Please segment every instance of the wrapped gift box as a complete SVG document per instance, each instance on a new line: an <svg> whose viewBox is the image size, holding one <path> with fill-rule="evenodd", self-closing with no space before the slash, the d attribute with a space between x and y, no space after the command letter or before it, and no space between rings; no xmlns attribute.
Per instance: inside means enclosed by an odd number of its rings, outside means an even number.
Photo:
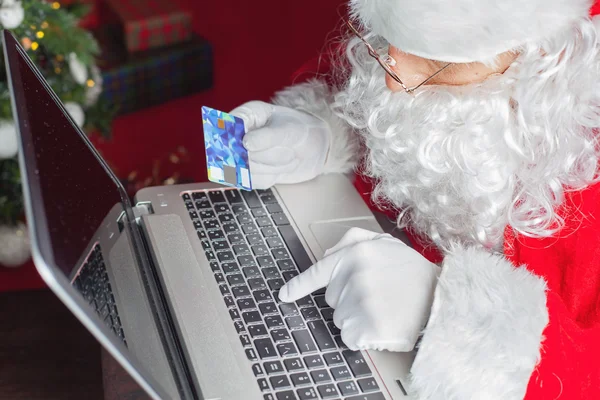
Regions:
<svg viewBox="0 0 600 400"><path fill-rule="evenodd" d="M212 48L207 41L197 36L185 42L170 46L166 48L154 49L129 55L124 45L120 42L115 30L109 26L94 32L102 51L97 63L101 71L103 90L102 97L112 104L118 107L118 114L123 114L164 103L170 100L192 94L210 88L213 81L213 71Z"/></svg>
<svg viewBox="0 0 600 400"><path fill-rule="evenodd" d="M124 41L129 52L142 51L187 41L192 38L192 18L189 13L179 8L174 1L167 0L106 0L105 14L113 14L120 23L117 27Z"/></svg>

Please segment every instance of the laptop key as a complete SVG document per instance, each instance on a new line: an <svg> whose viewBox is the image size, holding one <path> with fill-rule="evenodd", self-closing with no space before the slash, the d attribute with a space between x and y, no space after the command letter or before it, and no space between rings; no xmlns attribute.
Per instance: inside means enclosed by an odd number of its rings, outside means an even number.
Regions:
<svg viewBox="0 0 600 400"><path fill-rule="evenodd" d="M228 239L231 244L233 245L237 244L241 244L245 242L244 236L240 233L236 233L228 235Z"/></svg>
<svg viewBox="0 0 600 400"><path fill-rule="evenodd" d="M236 205L232 205L231 209L234 214L239 214L248 212L248 211L247 207L243 204L234 204Z"/></svg>
<svg viewBox="0 0 600 400"><path fill-rule="evenodd" d="M342 364L344 364L344 360L339 352L336 352L332 353L328 353L323 355L323 357L328 366L332 366Z"/></svg>
<svg viewBox="0 0 600 400"><path fill-rule="evenodd" d="M268 393L263 395L263 400L276 400L273 394L272 393Z"/></svg>
<svg viewBox="0 0 600 400"><path fill-rule="evenodd" d="M314 321L306 322L317 343L317 345L321 351L330 350L334 350L337 348L332 337L329 332L323 321L319 320L320 321Z"/></svg>
<svg viewBox="0 0 600 400"><path fill-rule="evenodd" d="M279 232L291 253L293 258L301 273L309 268L313 263L306 252L303 246L291 225L285 226L279 226Z"/></svg>
<svg viewBox="0 0 600 400"><path fill-rule="evenodd" d="M342 354L350 368L354 376L358 378L364 376L371 375L371 371L360 351L355 351L347 350L342 352Z"/></svg>
<svg viewBox="0 0 600 400"><path fill-rule="evenodd" d="M317 393L314 388L306 388L302 389L298 389L297 392L298 395L300 400L307 400L318 399L318 397Z"/></svg>
<svg viewBox="0 0 600 400"><path fill-rule="evenodd" d="M248 327L248 331L252 337L264 336L268 335L268 332L265 326L261 324L256 324L258 325L251 325Z"/></svg>
<svg viewBox="0 0 600 400"><path fill-rule="evenodd" d="M264 378L260 378L259 380L258 378L259 389L260 387L261 391L265 391L270 390L269 385L266 379Z"/></svg>
<svg viewBox="0 0 600 400"><path fill-rule="evenodd" d="M206 251L205 254L206 257L209 262L215 260L216 260L216 258L214 252L210 251Z"/></svg>
<svg viewBox="0 0 600 400"><path fill-rule="evenodd" d="M229 262L227 263L223 263L222 268L223 272L227 275L240 273L238 264L235 262Z"/></svg>
<svg viewBox="0 0 600 400"><path fill-rule="evenodd" d="M313 380L316 384L328 382L332 381L331 380L331 378L327 370L323 369L319 370L311 371L310 374Z"/></svg>
<svg viewBox="0 0 600 400"><path fill-rule="evenodd" d="M322 314L324 320L327 321L333 321L334 308L326 308L321 311L321 315Z"/></svg>
<svg viewBox="0 0 600 400"><path fill-rule="evenodd" d="M272 328L283 327L284 323L281 317L277 315L273 316L268 316L264 318L265 323L266 323L268 328Z"/></svg>
<svg viewBox="0 0 600 400"><path fill-rule="evenodd" d="M254 266L250 266L252 267L246 267L242 270L246 278L252 278L261 277L260 271L258 267Z"/></svg>
<svg viewBox="0 0 600 400"><path fill-rule="evenodd" d="M287 317L285 320L287 325L289 329L305 328L305 326L304 322L301 317L297 316L292 316L294 317Z"/></svg>
<svg viewBox="0 0 600 400"><path fill-rule="evenodd" d="M278 226L289 225L290 223L286 215L282 213L278 213L276 214L272 214L271 216L273 220L274 223Z"/></svg>
<svg viewBox="0 0 600 400"><path fill-rule="evenodd" d="M290 372L304 369L304 366L301 359L299 358L291 358L293 359L288 359L284 360L284 364L285 366L287 371Z"/></svg>
<svg viewBox="0 0 600 400"><path fill-rule="evenodd" d="M206 230L216 229L220 227L219 222L216 220L211 219L209 220L204 221L204 226Z"/></svg>
<svg viewBox="0 0 600 400"><path fill-rule="evenodd" d="M256 234L247 235L246 238L249 244L251 245L262 244L263 242L263 240L260 234L256 233Z"/></svg>
<svg viewBox="0 0 600 400"><path fill-rule="evenodd" d="M205 231L201 229L198 229L197 231L198 237L202 240L208 237L207 236L207 235Z"/></svg>
<svg viewBox="0 0 600 400"><path fill-rule="evenodd" d="M285 372L282 363L279 361L271 361L269 362L265 362L263 365L265 370L269 375L281 373Z"/></svg>
<svg viewBox="0 0 600 400"><path fill-rule="evenodd" d="M199 200L195 201L195 204L196 208L200 211L203 209L210 209L211 207L210 203L207 198L202 200Z"/></svg>
<svg viewBox="0 0 600 400"><path fill-rule="evenodd" d="M252 246L252 251L255 256L261 256L268 255L269 253L268 248L263 244L260 244Z"/></svg>
<svg viewBox="0 0 600 400"><path fill-rule="evenodd" d="M358 388L355 382L351 381L347 381L349 382L344 382L338 383L338 387L340 392L342 396L346 396L358 394L359 392Z"/></svg>
<svg viewBox="0 0 600 400"><path fill-rule="evenodd" d="M294 393L293 391L289 390L287 391L277 392L276 394L277 400L297 400L297 398Z"/></svg>
<svg viewBox="0 0 600 400"><path fill-rule="evenodd" d="M272 280L268 280L267 283L269 287L272 291L276 291L283 287L285 283L282 279L270 279Z"/></svg>
<svg viewBox="0 0 600 400"><path fill-rule="evenodd" d="M233 298L230 296L224 296L225 303L228 308L236 306L235 305ZM228 289L226 285L220 285L223 286Z"/></svg>
<svg viewBox="0 0 600 400"><path fill-rule="evenodd" d="M214 261L210 262L210 267L213 272L220 272L220 268L218 262Z"/></svg>
<svg viewBox="0 0 600 400"><path fill-rule="evenodd" d="M277 344L277 349L281 357L289 356L298 355L298 351L293 343L289 342L285 343Z"/></svg>
<svg viewBox="0 0 600 400"><path fill-rule="evenodd" d="M211 210L203 210L199 212L199 215L202 220L211 219L215 218L216 217L215 213Z"/></svg>
<svg viewBox="0 0 600 400"><path fill-rule="evenodd" d="M260 376L264 375L264 372L260 364L257 363L252 365L252 369L255 376Z"/></svg>
<svg viewBox="0 0 600 400"><path fill-rule="evenodd" d="M295 373L290 375L290 377L295 386L302 386L311 384L311 381L309 375L305 372L298 372L300 373Z"/></svg>
<svg viewBox="0 0 600 400"><path fill-rule="evenodd" d="M256 192L254 191L241 191L241 193L246 202L250 208L262 208L262 205L260 200Z"/></svg>
<svg viewBox="0 0 600 400"><path fill-rule="evenodd" d="M324 308L329 307L329 306L325 300L325 296L315 296L314 299L315 302L318 308Z"/></svg>
<svg viewBox="0 0 600 400"><path fill-rule="evenodd" d="M325 384L327 385L322 385L317 387L317 389L322 399L327 399L339 396L336 386L332 384Z"/></svg>
<svg viewBox="0 0 600 400"><path fill-rule="evenodd" d="M237 286L231 289L231 290L235 298L250 296L250 292L251 293L248 287L244 285L242 286Z"/></svg>
<svg viewBox="0 0 600 400"><path fill-rule="evenodd" d="M193 224L196 230L204 228L203 227L203 226L201 222L197 220L195 220L194 219ZM207 226L207 224L204 225ZM209 229L208 226L207 229Z"/></svg>
<svg viewBox="0 0 600 400"><path fill-rule="evenodd" d="M214 276L218 284L224 283L225 281L225 279L222 273L215 273Z"/></svg>
<svg viewBox="0 0 600 400"><path fill-rule="evenodd" d="M268 204L277 203L277 201L274 195L272 194L266 194L261 196L261 201L262 199L263 203Z"/></svg>
<svg viewBox="0 0 600 400"><path fill-rule="evenodd" d="M242 322L240 321L234 321L234 325L238 334L246 331L246 329Z"/></svg>
<svg viewBox="0 0 600 400"><path fill-rule="evenodd" d="M232 320L236 320L240 319L240 315L237 309L233 308L231 309L229 309L229 313L232 319Z"/></svg>
<svg viewBox="0 0 600 400"><path fill-rule="evenodd" d="M304 318L307 320L321 319L321 317L318 311L315 307L311 307L309 308L305 308L301 309L301 312Z"/></svg>
<svg viewBox="0 0 600 400"><path fill-rule="evenodd" d="M252 214L255 218L264 217L268 215L266 211L261 207L262 208L255 208L251 210L252 212Z"/></svg>
<svg viewBox="0 0 600 400"><path fill-rule="evenodd" d="M219 204L215 204L213 208L218 214L223 213L228 213L230 210L228 204L224 203L217 203Z"/></svg>
<svg viewBox="0 0 600 400"><path fill-rule="evenodd" d="M314 303L311 297L312 296L306 296L296 301L296 303L299 307L303 308L306 307L310 307L314 306Z"/></svg>
<svg viewBox="0 0 600 400"><path fill-rule="evenodd" d="M225 196L230 204L234 204L243 203L243 200L241 196L239 191L234 189L230 189L232 190L224 190Z"/></svg>
<svg viewBox="0 0 600 400"><path fill-rule="evenodd" d="M246 299L241 299L237 300L237 304L240 309L240 310L244 311L250 309L255 309L256 305L254 301L250 298L244 298Z"/></svg>
<svg viewBox="0 0 600 400"><path fill-rule="evenodd" d="M189 193L184 193L182 196L183 200L186 201L192 200L191 199L191 197Z"/></svg>
<svg viewBox="0 0 600 400"><path fill-rule="evenodd" d="M243 276L239 273L235 274L231 274L227 276L227 280L230 286L235 286L240 285L245 283L245 280Z"/></svg>
<svg viewBox="0 0 600 400"><path fill-rule="evenodd" d="M280 305L280 309L284 317L296 315L298 315L298 308L293 304L289 303L285 303Z"/></svg>
<svg viewBox="0 0 600 400"><path fill-rule="evenodd" d="M272 223L270 218L266 216L262 216L264 217L259 217L255 219L255 220L259 227L265 227L272 226Z"/></svg>
<svg viewBox="0 0 600 400"><path fill-rule="evenodd" d="M370 377L371 378L367 378L359 379L357 382L363 392L371 392L379 390L379 387L377 383L374 378Z"/></svg>
<svg viewBox="0 0 600 400"><path fill-rule="evenodd" d="M289 332L285 328L281 328L279 329L275 329L270 332L271 336L275 342L276 343L289 340L290 338Z"/></svg>
<svg viewBox="0 0 600 400"><path fill-rule="evenodd" d="M266 289L267 286L265 282L262 278L251 278L253 279L248 279L248 284L250 287L252 291Z"/></svg>
<svg viewBox="0 0 600 400"><path fill-rule="evenodd" d="M243 319L246 324L252 324L260 322L262 322L261 314L257 311L249 311L247 312L243 312L242 315Z"/></svg>
<svg viewBox="0 0 600 400"><path fill-rule="evenodd" d="M212 202L213 203L225 202L226 201L224 196L223 193L223 192L215 190L216 191L210 191L209 190L208 195Z"/></svg>
<svg viewBox="0 0 600 400"><path fill-rule="evenodd" d="M260 256L256 258L257 261L260 267L263 268L271 267L275 265L273 258L267 255L263 256Z"/></svg>
<svg viewBox="0 0 600 400"><path fill-rule="evenodd" d="M223 231L219 230L208 231L208 235L211 240L215 240L224 239L224 236Z"/></svg>
<svg viewBox="0 0 600 400"><path fill-rule="evenodd" d="M230 251L224 251L226 252L221 252L217 254L217 256L220 262L224 262L233 261L235 260L233 253Z"/></svg>
<svg viewBox="0 0 600 400"><path fill-rule="evenodd" d="M276 237L271 237L267 239L267 243L270 248L274 248L283 247L283 242L280 238Z"/></svg>
<svg viewBox="0 0 600 400"><path fill-rule="evenodd" d="M308 353L315 352L317 349L313 340L310 334L307 330L293 330L291 334L296 344L300 350L302 354Z"/></svg>
<svg viewBox="0 0 600 400"><path fill-rule="evenodd" d="M265 359L277 357L277 354L273 345L273 344L269 338L264 338L262 339L258 339L254 340L254 344L261 359Z"/></svg>
<svg viewBox="0 0 600 400"><path fill-rule="evenodd" d="M339 348L344 349L348 349L348 348L345 344L341 338L341 336L337 335L334 338L338 347Z"/></svg>
<svg viewBox="0 0 600 400"><path fill-rule="evenodd" d="M246 244L236 244L232 246L232 248L234 252L237 256L248 254L250 250Z"/></svg>
<svg viewBox="0 0 600 400"><path fill-rule="evenodd" d="M350 372L346 366L341 366L339 367L335 367L330 369L330 372L333 377L335 381L339 381L348 379L352 378Z"/></svg>
<svg viewBox="0 0 600 400"><path fill-rule="evenodd" d="M275 390L280 389L291 387L291 383L286 375L277 375L279 376L274 376L269 378L271 385Z"/></svg>
<svg viewBox="0 0 600 400"><path fill-rule="evenodd" d="M235 219L233 215L234 214L229 213L219 214L218 218L221 223L221 224L225 225L229 223L233 223L233 222Z"/></svg>
<svg viewBox="0 0 600 400"><path fill-rule="evenodd" d="M206 240L202 240L204 241L201 241L201 244L204 250L210 250L211 248L210 241Z"/></svg>
<svg viewBox="0 0 600 400"><path fill-rule="evenodd" d="M218 240L220 241L213 241L212 243L215 251L219 252L220 251L230 250L229 244L227 241L223 240Z"/></svg>
<svg viewBox="0 0 600 400"><path fill-rule="evenodd" d="M277 213L282 213L283 211L280 205L278 204L268 204L266 207L268 212L272 214Z"/></svg>
<svg viewBox="0 0 600 400"><path fill-rule="evenodd" d="M298 275L298 272L296 271L285 271L283 272L282 273L283 279L287 282L294 278L294 277Z"/></svg>
<svg viewBox="0 0 600 400"><path fill-rule="evenodd" d="M234 223L228 223L223 226L224 231L228 234L239 233L240 231L238 226Z"/></svg>
<svg viewBox="0 0 600 400"><path fill-rule="evenodd" d="M270 303L263 303L259 304L259 308L260 310L263 315L273 314L277 314L277 309L276 305L272 302L268 302Z"/></svg>
<svg viewBox="0 0 600 400"><path fill-rule="evenodd" d="M243 335L240 335L240 340L241 342L244 347L249 347L251 346L251 342L249 336L245 334L241 334Z"/></svg>
<svg viewBox="0 0 600 400"><path fill-rule="evenodd" d="M341 334L341 330L336 326L334 322L331 321L327 323L329 329L333 336L334 335L339 335Z"/></svg>
<svg viewBox="0 0 600 400"><path fill-rule="evenodd" d="M261 229L261 231L262 235L266 238L272 237L276 237L277 235L277 230L273 227L265 227Z"/></svg>
<svg viewBox="0 0 600 400"><path fill-rule="evenodd" d="M249 223L241 225L242 230L244 233L246 235L258 232L258 228L252 223Z"/></svg>
<svg viewBox="0 0 600 400"><path fill-rule="evenodd" d="M267 290L257 290L252 293L254 298L258 302L272 301L273 299L271 293Z"/></svg>
<svg viewBox="0 0 600 400"><path fill-rule="evenodd" d="M272 252L273 257L277 260L287 259L290 257L286 249L284 248L275 248L277 249L273 249Z"/></svg>
<svg viewBox="0 0 600 400"><path fill-rule="evenodd" d="M263 268L262 271L263 274L266 279L275 279L280 277L280 274L277 268L275 267L266 267L268 268Z"/></svg>

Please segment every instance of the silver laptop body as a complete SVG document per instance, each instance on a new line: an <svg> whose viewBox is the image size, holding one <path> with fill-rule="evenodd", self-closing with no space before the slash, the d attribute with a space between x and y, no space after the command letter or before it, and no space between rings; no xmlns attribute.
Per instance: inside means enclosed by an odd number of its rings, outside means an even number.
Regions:
<svg viewBox="0 0 600 400"><path fill-rule="evenodd" d="M352 352L345 348L331 319L333 311L325 302L321 291L290 305L277 301L277 288L312 264L352 226L378 231L383 230L345 175L327 175L302 184L278 186L268 191L245 192L209 183L146 188L138 192L132 205L119 181L71 118L11 33L4 31L4 49L15 118L20 136L19 156L34 262L44 281L75 315L151 396L157 399L360 399L410 399L405 390L414 353ZM202 123L199 111L198 126Z"/></svg>

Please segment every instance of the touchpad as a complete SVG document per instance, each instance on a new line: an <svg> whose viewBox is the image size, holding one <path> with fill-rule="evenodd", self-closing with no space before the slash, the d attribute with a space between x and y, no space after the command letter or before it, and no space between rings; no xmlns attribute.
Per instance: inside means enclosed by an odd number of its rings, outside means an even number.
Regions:
<svg viewBox="0 0 600 400"><path fill-rule="evenodd" d="M316 240L321 250L321 254L314 254L318 259L322 258L324 252L338 243L340 240L349 229L355 227L377 232L382 232L382 230L375 218L362 218L358 219L350 219L331 221L325 221L312 223L309 225L310 229Z"/></svg>

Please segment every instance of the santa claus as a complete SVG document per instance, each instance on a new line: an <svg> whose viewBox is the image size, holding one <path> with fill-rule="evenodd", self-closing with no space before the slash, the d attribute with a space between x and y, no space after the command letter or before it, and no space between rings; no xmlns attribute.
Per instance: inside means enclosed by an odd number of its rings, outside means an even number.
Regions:
<svg viewBox="0 0 600 400"><path fill-rule="evenodd" d="M320 174L357 171L356 186L374 207L382 209L410 234L413 249L391 236L353 229L315 265L282 288L279 297L290 302L326 285L326 301L335 309L334 320L350 349L410 351L421 335L412 371L411 390L419 399L587 399L600 397L600 274L600 201L598 132L600 128L600 37L593 23L594 7L590 0L350 0L349 37L329 59L319 59L320 73L277 94L272 104L251 101L232 112L243 118L249 131L245 138L256 188L311 179Z"/></svg>

